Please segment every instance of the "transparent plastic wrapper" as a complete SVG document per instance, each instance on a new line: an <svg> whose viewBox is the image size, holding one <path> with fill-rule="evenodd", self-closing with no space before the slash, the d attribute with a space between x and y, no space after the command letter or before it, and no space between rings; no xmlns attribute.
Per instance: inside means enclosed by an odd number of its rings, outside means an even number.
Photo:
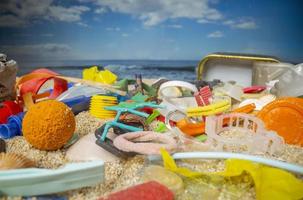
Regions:
<svg viewBox="0 0 303 200"><path fill-rule="evenodd" d="M17 63L13 60L7 61L7 58L5 54L1 54L0 52L0 102L4 101L5 100L14 100L16 96L15 86L16 80L17 67Z"/></svg>
<svg viewBox="0 0 303 200"><path fill-rule="evenodd" d="M240 86L231 84L227 82L226 82L223 87L218 87L217 90L228 96L230 96L230 97L239 101L241 101L241 98L243 94L243 88Z"/></svg>
<svg viewBox="0 0 303 200"><path fill-rule="evenodd" d="M264 85L266 84L272 86L271 92L278 96L299 96L303 95L303 87L302 83L303 79L303 64L294 65L289 63L265 63L261 62L259 63L255 63L253 70L253 78L255 81L256 85Z"/></svg>
<svg viewBox="0 0 303 200"><path fill-rule="evenodd" d="M200 151L209 151L211 150L211 146L210 143L204 142L204 143L194 139L194 137L188 136L182 132L179 128L175 127L171 129L171 133L173 137L174 136L178 143L178 147L177 151L180 152Z"/></svg>
<svg viewBox="0 0 303 200"><path fill-rule="evenodd" d="M59 100L57 101L62 101L66 99L69 99L83 95L87 97L89 97L98 94L106 94L107 91L105 89L101 89L96 87L79 84L75 84L74 86L70 88L55 99Z"/></svg>
<svg viewBox="0 0 303 200"><path fill-rule="evenodd" d="M285 72L286 73L281 74L278 78L279 81L275 84L275 87L277 91L277 96L302 96L303 94L303 83L302 85L303 79L303 63L296 65Z"/></svg>
<svg viewBox="0 0 303 200"><path fill-rule="evenodd" d="M257 154L262 154L266 153L273 154L278 153L283 147L284 142L283 138L279 136L273 131L267 131L264 126L263 122L259 119L251 115L239 113L233 113L217 116L210 116L206 118L206 133L208 137L207 142L211 145L214 150L221 151L228 151L247 152ZM234 131L233 134L236 134L236 137L232 136L232 137L223 134L227 131Z"/></svg>
<svg viewBox="0 0 303 200"><path fill-rule="evenodd" d="M253 78L255 85L267 85L265 84L271 81L276 80L277 80L279 76L289 70L293 67L293 65L289 63L277 63L259 62L255 62L253 68Z"/></svg>

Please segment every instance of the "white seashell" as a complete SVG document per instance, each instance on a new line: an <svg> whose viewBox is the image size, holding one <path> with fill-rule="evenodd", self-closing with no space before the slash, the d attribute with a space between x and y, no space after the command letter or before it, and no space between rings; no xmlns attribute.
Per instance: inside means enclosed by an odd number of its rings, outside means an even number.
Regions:
<svg viewBox="0 0 303 200"><path fill-rule="evenodd" d="M23 156L19 154L9 153L0 153L0 170L16 169L25 168L35 167L35 163L29 159L24 156Z"/></svg>

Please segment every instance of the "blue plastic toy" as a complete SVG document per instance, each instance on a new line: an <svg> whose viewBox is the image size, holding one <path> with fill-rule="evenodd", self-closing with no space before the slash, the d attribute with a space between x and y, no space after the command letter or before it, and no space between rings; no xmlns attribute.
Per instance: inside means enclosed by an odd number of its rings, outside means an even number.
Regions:
<svg viewBox="0 0 303 200"><path fill-rule="evenodd" d="M82 96L74 97L69 99L65 99L61 101L66 104L66 105L72 109L72 111L75 115L83 111L85 111L89 109L90 101L91 97L86 97L88 96L80 95Z"/></svg>
<svg viewBox="0 0 303 200"><path fill-rule="evenodd" d="M1 124L0 127L0 138L2 138L6 139L11 138L17 136L21 136L22 132L22 121L25 114L26 113L22 112L16 115L13 115L8 118L8 123L6 124Z"/></svg>
<svg viewBox="0 0 303 200"><path fill-rule="evenodd" d="M97 138L96 144L108 151L119 157L124 157L124 158L135 155L134 153L130 152L124 152L114 147L113 142L110 138L107 138L107 134L109 129L112 128L119 128L123 130L124 131L132 132L139 131L144 131L142 130L144 129L129 125L119 122L120 116L125 113L129 113L140 116L141 117L148 118L150 115L144 112L139 111L136 109L140 109L145 107L156 108L163 108L163 106L158 105L154 102L135 102L131 103L127 102L122 102L117 106L105 107L105 109L117 112L116 116L114 120L106 123L95 131L95 134Z"/></svg>
<svg viewBox="0 0 303 200"><path fill-rule="evenodd" d="M158 105L154 102L143 102L141 103L135 103L123 104L116 106L105 107L106 110L116 111L117 113L115 118L113 121L107 122L104 129L101 137L100 140L105 141L109 129L113 127L117 127L128 130L131 132L140 131L144 130L143 129L128 125L118 122L119 119L122 114L127 112L130 113L146 118L149 117L149 114L137 110L145 107L156 108L163 108L162 106Z"/></svg>

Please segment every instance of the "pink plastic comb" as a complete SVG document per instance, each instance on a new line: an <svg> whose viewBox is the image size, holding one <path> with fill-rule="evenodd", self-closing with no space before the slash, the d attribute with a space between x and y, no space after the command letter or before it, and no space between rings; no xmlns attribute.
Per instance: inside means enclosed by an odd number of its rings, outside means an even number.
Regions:
<svg viewBox="0 0 303 200"><path fill-rule="evenodd" d="M199 107L200 106L205 106L210 104L209 100L212 96L211 90L210 90L209 86L204 86L206 87L201 88L199 92L197 92L194 94L196 101Z"/></svg>

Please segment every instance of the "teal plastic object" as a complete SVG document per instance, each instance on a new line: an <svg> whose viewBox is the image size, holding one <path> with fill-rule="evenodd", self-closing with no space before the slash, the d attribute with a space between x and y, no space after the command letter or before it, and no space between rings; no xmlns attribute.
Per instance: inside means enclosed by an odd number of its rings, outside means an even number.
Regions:
<svg viewBox="0 0 303 200"><path fill-rule="evenodd" d="M63 168L55 169L43 169L33 168L12 170L8 170L0 171L0 195L13 196L29 196L47 194L56 193L88 186L92 186L103 181L104 179L104 161L92 161L90 162L76 163L66 164Z"/></svg>
<svg viewBox="0 0 303 200"><path fill-rule="evenodd" d="M122 114L128 112L133 114L136 115L147 118L149 117L149 114L137 110L135 109L140 109L145 107L156 108L163 108L163 106L155 104L157 103L155 102L140 102L142 103L134 102L130 103L126 102L122 102L117 106L108 106L104 107L106 110L115 111L117 112L116 116L114 120L106 123L104 130L100 139L104 142L107 136L107 134L110 128L115 126L124 129L128 130L132 132L141 131L143 131L143 129L128 125L118 122Z"/></svg>

